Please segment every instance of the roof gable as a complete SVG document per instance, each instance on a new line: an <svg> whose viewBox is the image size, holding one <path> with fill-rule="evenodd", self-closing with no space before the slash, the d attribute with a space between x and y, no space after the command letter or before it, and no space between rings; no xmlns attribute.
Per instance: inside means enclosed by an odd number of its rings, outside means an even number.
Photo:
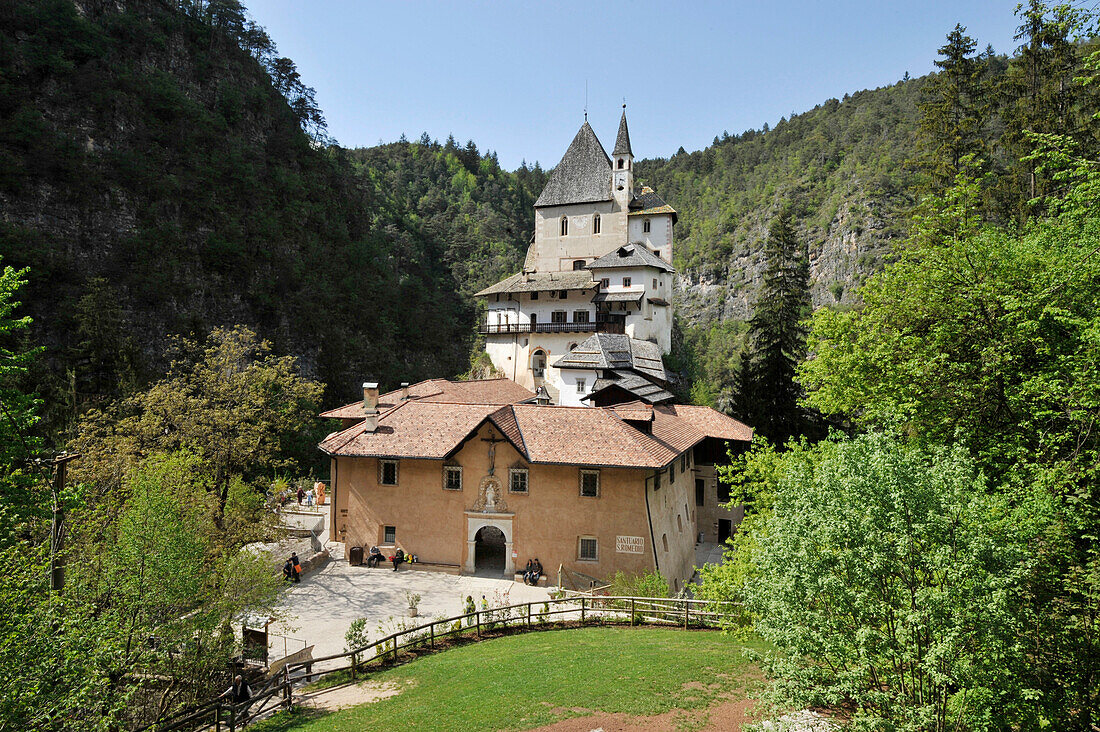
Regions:
<svg viewBox="0 0 1100 732"><path fill-rule="evenodd" d="M639 243L628 243L590 262L585 268L590 270L633 267L652 267L668 272L675 272L674 268L667 262L656 255L643 244Z"/></svg>
<svg viewBox="0 0 1100 732"><path fill-rule="evenodd" d="M535 204L535 208L540 207L612 200L611 183L612 166L611 161L589 124L585 121L559 163L555 168Z"/></svg>

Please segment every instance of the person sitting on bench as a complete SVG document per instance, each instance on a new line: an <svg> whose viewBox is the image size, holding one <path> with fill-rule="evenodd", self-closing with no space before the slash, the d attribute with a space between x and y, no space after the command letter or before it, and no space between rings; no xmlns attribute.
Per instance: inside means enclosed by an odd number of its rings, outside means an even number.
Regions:
<svg viewBox="0 0 1100 732"><path fill-rule="evenodd" d="M526 583L536 587L543 572L543 568L539 559L535 558L533 565L530 572L530 577L529 581L525 579Z"/></svg>
<svg viewBox="0 0 1100 732"><path fill-rule="evenodd" d="M392 559L393 565L393 571L397 572L400 564L404 562L405 556L403 550L399 548L396 552Z"/></svg>
<svg viewBox="0 0 1100 732"><path fill-rule="evenodd" d="M534 565L533 561L529 559L523 572L523 580L524 584L530 584L530 581L533 570Z"/></svg>
<svg viewBox="0 0 1100 732"><path fill-rule="evenodd" d="M383 555L377 546L370 546L367 562L368 567L377 568L383 558Z"/></svg>

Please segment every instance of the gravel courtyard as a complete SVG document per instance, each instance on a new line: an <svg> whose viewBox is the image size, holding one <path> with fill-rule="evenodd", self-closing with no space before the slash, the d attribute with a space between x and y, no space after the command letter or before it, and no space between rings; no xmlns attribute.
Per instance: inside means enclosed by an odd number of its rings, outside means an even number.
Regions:
<svg viewBox="0 0 1100 732"><path fill-rule="evenodd" d="M388 564L376 569L349 565L344 559L342 544L331 543L327 546L333 557L322 569L304 575L300 584L289 587L284 595L281 610L286 618L270 627L271 633L290 637L285 639L273 636L270 641L271 659L282 658L285 650L292 653L308 645L314 645L313 658L334 654L344 651L344 636L350 625L356 618L367 617L372 639L388 634L390 629L380 633L376 626L405 618L411 623L427 622L432 617L449 617L463 613L465 596L472 595L477 602L484 594L491 605L545 601L550 595L545 588L530 587L510 580L457 575L410 569L406 564L396 574ZM421 595L418 618L407 618L406 591Z"/></svg>

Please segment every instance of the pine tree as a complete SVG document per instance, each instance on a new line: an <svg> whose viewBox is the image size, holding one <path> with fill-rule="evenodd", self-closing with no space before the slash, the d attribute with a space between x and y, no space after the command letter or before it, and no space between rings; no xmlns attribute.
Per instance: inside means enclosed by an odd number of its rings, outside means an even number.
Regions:
<svg viewBox="0 0 1100 732"><path fill-rule="evenodd" d="M801 388L795 380L796 367L804 359L807 330L803 321L810 313L808 248L795 231L790 207L785 207L770 224L764 252L766 260L763 286L750 323L751 349L751 383L754 394L752 401L754 414L752 424L760 434L779 445L802 432L807 424L799 403Z"/></svg>
<svg viewBox="0 0 1100 732"><path fill-rule="evenodd" d="M962 160L969 155L984 159L986 153L982 134L989 112L988 96L984 82L985 57L973 55L978 45L974 39L966 35L964 26L957 25L948 35L946 44L937 50L941 58L934 62L942 71L934 76L923 92L919 108L921 112L920 135L924 150L922 163L929 176L928 185L931 192L938 193L951 186L961 168Z"/></svg>

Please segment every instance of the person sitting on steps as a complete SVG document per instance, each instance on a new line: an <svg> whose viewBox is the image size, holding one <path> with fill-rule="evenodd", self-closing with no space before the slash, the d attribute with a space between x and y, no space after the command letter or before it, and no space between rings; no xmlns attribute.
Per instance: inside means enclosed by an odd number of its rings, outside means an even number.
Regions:
<svg viewBox="0 0 1100 732"><path fill-rule="evenodd" d="M404 561L404 553L402 549L398 548L393 558L393 571L397 573L399 565Z"/></svg>
<svg viewBox="0 0 1100 732"><path fill-rule="evenodd" d="M373 568L377 568L382 560L383 556L381 552L377 546L370 546L367 562L368 567Z"/></svg>

